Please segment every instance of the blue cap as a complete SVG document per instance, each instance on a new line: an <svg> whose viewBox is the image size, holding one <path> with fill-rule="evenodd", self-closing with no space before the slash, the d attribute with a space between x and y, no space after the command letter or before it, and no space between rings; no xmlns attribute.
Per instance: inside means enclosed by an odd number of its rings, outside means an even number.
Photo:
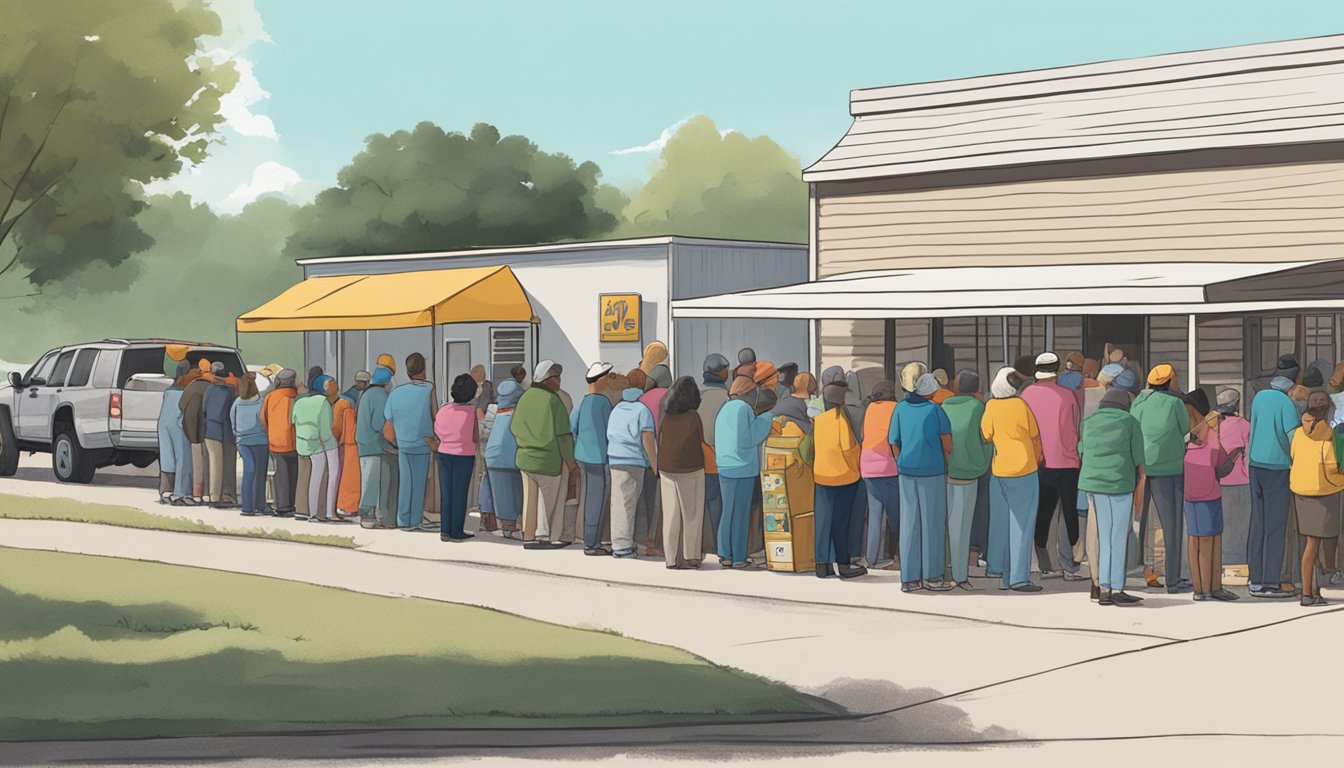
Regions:
<svg viewBox="0 0 1344 768"><path fill-rule="evenodd" d="M384 386L392 380L393 374L391 370L384 366L377 366L372 374L370 383L374 386Z"/></svg>
<svg viewBox="0 0 1344 768"><path fill-rule="evenodd" d="M522 396L523 390L517 381L511 378L498 385L497 392L497 400L498 408L502 409L514 407Z"/></svg>
<svg viewBox="0 0 1344 768"><path fill-rule="evenodd" d="M1126 368L1113 379L1112 387L1133 393L1139 392L1139 381L1137 375L1131 368Z"/></svg>

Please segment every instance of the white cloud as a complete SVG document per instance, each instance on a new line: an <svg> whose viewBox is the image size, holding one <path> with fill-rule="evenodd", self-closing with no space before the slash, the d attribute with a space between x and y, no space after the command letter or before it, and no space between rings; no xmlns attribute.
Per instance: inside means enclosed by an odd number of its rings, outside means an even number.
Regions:
<svg viewBox="0 0 1344 768"><path fill-rule="evenodd" d="M661 151L676 132L688 122L689 118L679 121L663 130L657 139L643 145L610 151L610 154L617 155L657 152Z"/></svg>
<svg viewBox="0 0 1344 768"><path fill-rule="evenodd" d="M205 38L205 55L218 61L233 57L255 43L262 42L272 42L263 25L260 13L256 9L254 0L212 0L210 6L220 18L222 30L219 36Z"/></svg>
<svg viewBox="0 0 1344 768"><path fill-rule="evenodd" d="M289 197L304 181L297 171L276 161L266 161L255 167L250 180L236 188L223 199L217 207L220 214L237 214L248 204L269 193L278 193Z"/></svg>
<svg viewBox="0 0 1344 768"><path fill-rule="evenodd" d="M241 136L253 136L278 141L279 137L274 124L269 116L254 113L251 107L269 98L271 94L263 88L255 76L251 61L243 57L235 57L233 61L240 77L234 88L220 99L220 114L225 120L225 125Z"/></svg>

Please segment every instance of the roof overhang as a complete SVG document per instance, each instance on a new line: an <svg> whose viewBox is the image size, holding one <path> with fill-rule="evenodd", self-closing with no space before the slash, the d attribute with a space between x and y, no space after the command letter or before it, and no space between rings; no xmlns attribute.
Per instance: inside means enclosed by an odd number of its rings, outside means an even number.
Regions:
<svg viewBox="0 0 1344 768"><path fill-rule="evenodd" d="M852 273L795 285L672 302L672 317L853 319L1003 316L1140 314L1144 315L1211 314L1310 309L1344 309L1344 263L1344 259L1306 262L1212 263L1200 262L1126 264L927 268Z"/></svg>
<svg viewBox="0 0 1344 768"><path fill-rule="evenodd" d="M438 324L472 322L534 322L534 313L525 291L509 266L434 270L368 275L314 276L294 285L266 304L238 317L235 328L241 332L280 332L346 330L376 330L430 326Z"/></svg>

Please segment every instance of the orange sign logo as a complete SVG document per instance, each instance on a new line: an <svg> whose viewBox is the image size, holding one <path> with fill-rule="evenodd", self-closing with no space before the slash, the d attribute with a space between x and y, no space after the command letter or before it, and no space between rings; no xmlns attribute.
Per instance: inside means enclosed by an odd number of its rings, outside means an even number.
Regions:
<svg viewBox="0 0 1344 768"><path fill-rule="evenodd" d="M600 294L600 321L601 325L600 340L604 342L640 342L640 326L641 298L639 294Z"/></svg>

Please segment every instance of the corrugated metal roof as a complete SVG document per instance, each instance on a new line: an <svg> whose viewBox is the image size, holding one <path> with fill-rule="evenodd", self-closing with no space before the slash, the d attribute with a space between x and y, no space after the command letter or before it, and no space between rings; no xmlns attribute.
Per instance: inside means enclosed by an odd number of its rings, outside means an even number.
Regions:
<svg viewBox="0 0 1344 768"><path fill-rule="evenodd" d="M1344 35L1339 35L998 75L852 91L853 126L835 147L803 173L808 182L864 179L934 172L1220 148L1344 140Z"/></svg>

